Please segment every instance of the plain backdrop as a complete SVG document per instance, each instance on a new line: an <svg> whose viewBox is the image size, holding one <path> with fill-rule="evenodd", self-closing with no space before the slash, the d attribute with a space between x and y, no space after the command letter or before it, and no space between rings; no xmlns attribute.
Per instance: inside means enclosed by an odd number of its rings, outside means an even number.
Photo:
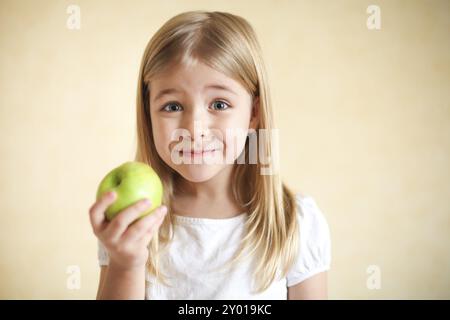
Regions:
<svg viewBox="0 0 450 320"><path fill-rule="evenodd" d="M314 197L327 219L331 229L333 261L329 277L329 297L335 299L450 298L450 90L449 1L326 1L79 1L2 1L0 8L0 298L9 299L91 299L95 298L98 280L97 244L88 220L88 209L94 201L98 183L109 170L134 157L136 142L135 100L138 70L143 51L150 38L163 23L178 13L198 9L224 11L240 15L249 21L255 29L263 49L280 137L281 171L285 181L295 190ZM81 11L80 30L67 28L69 5L78 5ZM367 28L369 5L378 5L381 15L381 29Z"/></svg>

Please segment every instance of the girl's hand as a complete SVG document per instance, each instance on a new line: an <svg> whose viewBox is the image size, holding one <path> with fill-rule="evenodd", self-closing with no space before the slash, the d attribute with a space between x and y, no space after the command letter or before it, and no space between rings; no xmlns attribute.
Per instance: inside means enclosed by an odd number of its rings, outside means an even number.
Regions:
<svg viewBox="0 0 450 320"><path fill-rule="evenodd" d="M107 249L111 263L117 268L128 270L144 267L149 256L147 247L153 235L158 229L167 213L167 207L163 206L157 207L148 215L135 221L151 204L148 200L139 201L120 212L114 219L110 221L106 220L105 213L106 209L115 201L116 194L110 191L93 204L89 211L91 224L95 235Z"/></svg>

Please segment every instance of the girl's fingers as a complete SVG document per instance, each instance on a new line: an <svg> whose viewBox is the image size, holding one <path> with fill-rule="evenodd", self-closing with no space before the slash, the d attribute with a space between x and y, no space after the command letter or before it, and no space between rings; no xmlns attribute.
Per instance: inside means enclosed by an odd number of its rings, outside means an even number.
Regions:
<svg viewBox="0 0 450 320"><path fill-rule="evenodd" d="M105 212L108 207L115 201L116 196L116 192L108 192L102 196L99 200L94 203L89 210L89 214L91 223L93 230L96 235L104 228L106 223Z"/></svg>
<svg viewBox="0 0 450 320"><path fill-rule="evenodd" d="M124 238L126 238L126 241L136 241L142 238L143 235L153 226L159 223L160 218L167 213L167 208L164 206L160 206L147 216L137 221L128 228L123 235Z"/></svg>
<svg viewBox="0 0 450 320"><path fill-rule="evenodd" d="M144 234L141 238L140 241L146 246L147 246L153 237L155 232L157 232L159 228L163 222L165 217L165 214L164 216L160 218L156 224L151 226Z"/></svg>
<svg viewBox="0 0 450 320"><path fill-rule="evenodd" d="M148 199L144 199L135 203L119 213L110 223L104 232L104 237L108 238L112 242L119 239L129 226L147 209L152 205Z"/></svg>

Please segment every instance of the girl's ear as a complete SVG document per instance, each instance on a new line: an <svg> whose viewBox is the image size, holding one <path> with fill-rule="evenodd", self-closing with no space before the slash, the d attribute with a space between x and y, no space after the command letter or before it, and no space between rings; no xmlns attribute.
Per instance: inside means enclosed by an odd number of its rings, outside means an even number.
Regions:
<svg viewBox="0 0 450 320"><path fill-rule="evenodd" d="M253 103L252 107L251 114L249 129L257 129L259 122L260 103L259 96L256 96Z"/></svg>

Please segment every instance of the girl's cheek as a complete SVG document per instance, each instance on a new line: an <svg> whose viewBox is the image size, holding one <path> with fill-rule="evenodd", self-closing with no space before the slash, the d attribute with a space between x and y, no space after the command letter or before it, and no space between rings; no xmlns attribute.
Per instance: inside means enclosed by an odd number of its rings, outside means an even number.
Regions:
<svg viewBox="0 0 450 320"><path fill-rule="evenodd" d="M170 134L172 130L173 125L172 122L167 119L155 117L152 124L154 136L155 135L159 136L159 138L165 140L170 139Z"/></svg>
<svg viewBox="0 0 450 320"><path fill-rule="evenodd" d="M170 135L168 136L166 132L169 130L162 122L157 120L153 120L152 123L152 131L155 144L159 153L160 153L164 150L164 146L168 144L167 141L169 137L170 139Z"/></svg>
<svg viewBox="0 0 450 320"><path fill-rule="evenodd" d="M225 146L225 153L226 159L232 159L236 160L243 150L245 146L245 141L246 143L248 129L244 128L230 128L230 130L225 136L224 144Z"/></svg>

